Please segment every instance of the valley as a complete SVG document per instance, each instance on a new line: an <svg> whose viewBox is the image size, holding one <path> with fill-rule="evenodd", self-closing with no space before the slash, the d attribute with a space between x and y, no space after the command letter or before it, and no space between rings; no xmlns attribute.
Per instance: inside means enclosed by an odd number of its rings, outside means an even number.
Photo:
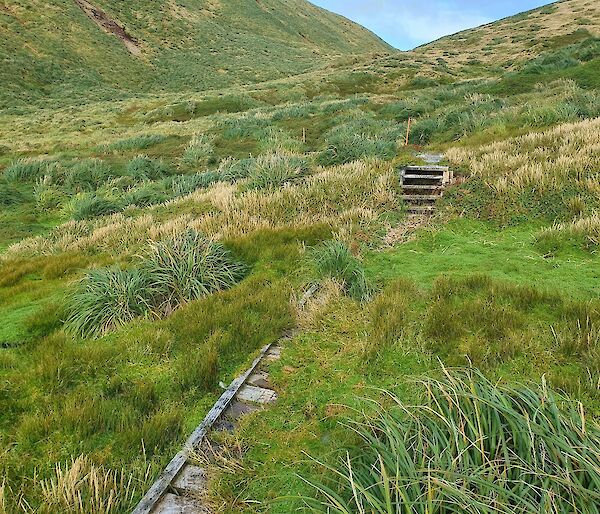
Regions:
<svg viewBox="0 0 600 514"><path fill-rule="evenodd" d="M0 7L1 67L0 78L0 513L126 513L132 510L232 380L246 370L261 349L294 330L268 375L279 399L266 409L241 418L234 431L214 435L220 452L211 459L207 503L222 513L355 512L599 512L600 298L600 7L592 0L566 0L401 53L365 29L301 0L164 2L158 10L149 3L91 2L118 23L141 49L138 55L87 17L76 2L33 2L23 0ZM455 174L431 216L414 224L402 192L401 169L423 163L422 154L439 155ZM455 447L439 441L445 426L457 431L455 461L423 448ZM487 459L483 444L504 448L525 448L518 460ZM425 413L439 411L447 422L441 427ZM431 457L429 475L418 455ZM398 454L415 465L400 469ZM535 445L519 439L530 429ZM564 450L568 464L551 460ZM53 26L71 27L59 38ZM521 467L527 479L511 478ZM570 466L580 473L560 475Z"/></svg>

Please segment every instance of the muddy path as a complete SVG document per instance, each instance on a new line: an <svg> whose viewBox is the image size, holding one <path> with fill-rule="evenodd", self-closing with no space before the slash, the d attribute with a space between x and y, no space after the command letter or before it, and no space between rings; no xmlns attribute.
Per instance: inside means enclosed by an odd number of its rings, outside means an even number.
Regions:
<svg viewBox="0 0 600 514"><path fill-rule="evenodd" d="M75 0L75 3L84 11L87 16L106 32L114 35L120 39L130 53L137 57L141 56L142 52L141 46L135 38L127 33L123 26L111 18L102 10L92 5L86 0Z"/></svg>

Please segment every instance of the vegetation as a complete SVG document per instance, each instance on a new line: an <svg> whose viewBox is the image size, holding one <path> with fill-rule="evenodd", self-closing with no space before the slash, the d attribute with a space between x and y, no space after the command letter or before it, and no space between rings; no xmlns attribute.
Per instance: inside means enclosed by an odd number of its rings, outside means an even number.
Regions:
<svg viewBox="0 0 600 514"><path fill-rule="evenodd" d="M301 329L269 371L280 398L269 410L243 418L235 434L218 436L223 451L235 445L235 461L211 470L211 496L223 512L286 513L340 499L348 511L386 511L386 483L393 502L405 501L393 493L409 471L415 480L401 490L431 511L452 511L452 505L427 505L423 491L442 501L473 500L474 508L536 512L541 508L586 511L580 502L597 503L588 481L597 480L594 433L597 429L600 320L598 273L599 152L598 5L588 0L569 0L435 42L412 52L396 53L369 34L298 0L236 3L229 1L121 4L99 0L97 6L120 22L139 47L140 56L131 55L119 39L98 29L74 3L58 11L23 2L0 9L1 44L0 133L0 438L0 512L129 512L216 399L220 388L245 368L255 351L294 327ZM419 154L440 152L456 172L457 183L446 190L431 224L406 217L397 167L420 161ZM438 380L425 379L425 396L411 376L439 377L445 366L467 367ZM531 453L531 444L556 449L558 434L571 443L567 452ZM403 467L380 465L405 440ZM495 421L467 432L476 409ZM528 427L536 428L533 444L519 428L533 408ZM468 440L446 445L450 429L463 431ZM74 28L57 41L54 26ZM474 478L469 489L450 472ZM439 400L453 394L460 411ZM426 455L431 461L429 474L417 465ZM428 479L445 480L445 488L434 489ZM349 472L363 492L352 493ZM519 482L514 479L515 468L527 470ZM509 453L491 460L500 446Z"/></svg>
<svg viewBox="0 0 600 514"><path fill-rule="evenodd" d="M390 393L390 406L378 403L365 420L352 426L362 441L361 445L346 456L343 463L334 470L342 486L332 488L324 484L315 485L322 500L313 503L315 512L351 513L368 511L380 513L401 512L485 512L492 508L496 512L537 512L548 508L556 512L570 512L574 509L593 513L600 499L595 485L600 478L598 464L600 453L598 445L600 426L587 420L576 405L562 406L563 401L544 385L537 390L524 386L497 386L473 371L447 371L443 380L424 379L423 386L426 392L422 407L405 406L400 399Z"/></svg>

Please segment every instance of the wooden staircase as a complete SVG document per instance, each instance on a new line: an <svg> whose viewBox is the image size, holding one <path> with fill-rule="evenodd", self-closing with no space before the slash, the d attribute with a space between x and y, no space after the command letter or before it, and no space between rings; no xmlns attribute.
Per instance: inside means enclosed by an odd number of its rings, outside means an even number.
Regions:
<svg viewBox="0 0 600 514"><path fill-rule="evenodd" d="M434 212L436 201L443 196L444 189L453 182L453 173L448 167L427 165L428 166L407 166L401 170L401 176L403 192L403 199L407 205L407 213L414 215L430 215Z"/></svg>

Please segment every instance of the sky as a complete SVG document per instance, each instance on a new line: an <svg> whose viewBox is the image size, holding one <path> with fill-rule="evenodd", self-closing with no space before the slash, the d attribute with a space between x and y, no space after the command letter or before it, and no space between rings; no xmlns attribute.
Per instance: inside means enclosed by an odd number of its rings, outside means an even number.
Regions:
<svg viewBox="0 0 600 514"><path fill-rule="evenodd" d="M408 50L446 35L487 23L550 3L552 0L310 0L315 4L340 14L367 27L393 46L402 50Z"/></svg>

